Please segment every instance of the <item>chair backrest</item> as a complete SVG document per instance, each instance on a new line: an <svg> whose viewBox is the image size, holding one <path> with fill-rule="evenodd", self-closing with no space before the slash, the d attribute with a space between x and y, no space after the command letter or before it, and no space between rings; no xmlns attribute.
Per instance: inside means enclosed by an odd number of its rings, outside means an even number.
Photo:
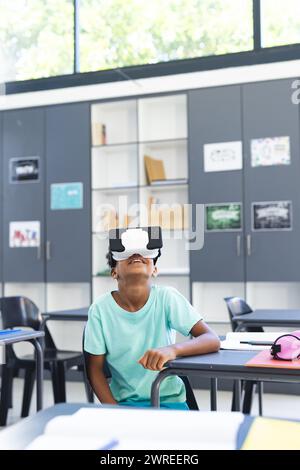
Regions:
<svg viewBox="0 0 300 470"><path fill-rule="evenodd" d="M7 328L22 327L29 327L35 330L41 329L42 325L42 317L41 313L36 305L29 298L21 296L12 296L8 297L4 297L0 298L0 308L2 320L2 326L5 330Z"/></svg>
<svg viewBox="0 0 300 470"><path fill-rule="evenodd" d="M235 330L238 325L237 322L233 321L233 316L238 315L242 315L247 313L251 313L252 311L251 307L242 299L238 297L226 297L224 299L226 303L232 328L232 331L236 331Z"/></svg>
<svg viewBox="0 0 300 470"><path fill-rule="evenodd" d="M242 315L250 313L253 311L249 305L242 299L238 297L226 297L224 299L226 303L229 314L230 321L231 323L232 331L235 331L238 325L237 321L233 321L233 317L237 315ZM258 332L262 332L264 331L262 327L248 327L247 326L246 331Z"/></svg>
<svg viewBox="0 0 300 470"><path fill-rule="evenodd" d="M10 296L0 298L0 312L2 319L2 326L4 329L18 327L28 327L37 330L43 329L45 333L45 337L42 342L47 350L57 350L56 346L48 328L46 324L44 324L42 315L39 309L33 301L26 297L22 296ZM13 358L13 348L7 348L11 350L11 355Z"/></svg>
<svg viewBox="0 0 300 470"><path fill-rule="evenodd" d="M88 363L90 355L84 348L85 330L84 328L82 339L82 347L84 362L84 371L86 383L86 384L93 392L93 388L89 379L88 367ZM111 378L111 373L108 366L106 361L105 360L104 367L104 374L107 379Z"/></svg>

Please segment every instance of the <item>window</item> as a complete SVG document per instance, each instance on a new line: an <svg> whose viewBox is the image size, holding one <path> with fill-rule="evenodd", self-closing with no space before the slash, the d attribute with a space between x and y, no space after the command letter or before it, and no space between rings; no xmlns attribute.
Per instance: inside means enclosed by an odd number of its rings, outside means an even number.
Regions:
<svg viewBox="0 0 300 470"><path fill-rule="evenodd" d="M249 50L253 48L252 0L235 1L230 0L88 0L81 0L80 15L80 56L81 72L109 69L127 66L154 63L219 54L223 54Z"/></svg>
<svg viewBox="0 0 300 470"><path fill-rule="evenodd" d="M0 0L0 82L38 78L73 73L73 68L73 0Z"/></svg>
<svg viewBox="0 0 300 470"><path fill-rule="evenodd" d="M261 0L261 14L262 36L262 46L265 47L279 46L284 45L298 43L300 42L300 0Z"/></svg>

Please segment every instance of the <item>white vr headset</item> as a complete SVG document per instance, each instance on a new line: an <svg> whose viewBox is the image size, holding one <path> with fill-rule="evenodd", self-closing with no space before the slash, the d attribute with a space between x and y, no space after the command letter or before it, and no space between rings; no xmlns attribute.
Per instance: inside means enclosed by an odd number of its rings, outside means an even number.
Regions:
<svg viewBox="0 0 300 470"><path fill-rule="evenodd" d="M109 231L109 249L115 261L121 261L127 259L134 254L138 254L145 258L155 258L160 256L160 248L162 248L162 238L161 227L157 226L152 226L148 227L139 227L123 229L119 228L113 229Z"/></svg>

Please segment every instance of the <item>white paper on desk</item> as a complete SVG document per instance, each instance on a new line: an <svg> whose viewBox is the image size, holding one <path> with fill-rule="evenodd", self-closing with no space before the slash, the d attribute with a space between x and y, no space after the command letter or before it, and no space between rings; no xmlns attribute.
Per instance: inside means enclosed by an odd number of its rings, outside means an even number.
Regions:
<svg viewBox="0 0 300 470"><path fill-rule="evenodd" d="M45 429L44 437L51 436L62 441L61 448L68 448L70 438L74 439L95 440L108 440L107 436L114 436L115 440L119 441L119 447L113 447L123 449L127 448L162 449L167 449L171 442L173 449L189 448L204 449L235 449L238 429L244 418L243 413L185 411L167 410L123 408L117 406L112 408L102 408L98 409L82 408L72 416L60 416L53 419L49 422ZM65 436L69 436L64 444Z"/></svg>
<svg viewBox="0 0 300 470"><path fill-rule="evenodd" d="M234 350L263 350L270 349L270 345L262 346L264 345L259 345L241 344L241 341L259 341L274 342L277 338L286 333L282 332L230 332L226 334L226 339L221 342L221 349Z"/></svg>
<svg viewBox="0 0 300 470"><path fill-rule="evenodd" d="M26 448L26 450L93 450L110 449L115 448L115 444L111 445L109 443L116 443L116 440L110 440L106 438L101 438L91 437L85 438L84 436L80 437L69 436L69 437L57 435L52 435L47 433L38 437L31 442Z"/></svg>

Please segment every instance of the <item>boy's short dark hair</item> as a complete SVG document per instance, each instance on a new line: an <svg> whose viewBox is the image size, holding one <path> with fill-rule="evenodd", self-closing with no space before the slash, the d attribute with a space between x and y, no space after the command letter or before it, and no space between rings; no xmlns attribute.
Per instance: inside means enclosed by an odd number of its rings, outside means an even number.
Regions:
<svg viewBox="0 0 300 470"><path fill-rule="evenodd" d="M117 262L112 256L112 255L111 251L108 251L106 255L107 262L108 266L112 269L116 267L117 263ZM154 264L155 266L158 259L161 255L161 253L159 249L159 253L157 257L153 259Z"/></svg>

